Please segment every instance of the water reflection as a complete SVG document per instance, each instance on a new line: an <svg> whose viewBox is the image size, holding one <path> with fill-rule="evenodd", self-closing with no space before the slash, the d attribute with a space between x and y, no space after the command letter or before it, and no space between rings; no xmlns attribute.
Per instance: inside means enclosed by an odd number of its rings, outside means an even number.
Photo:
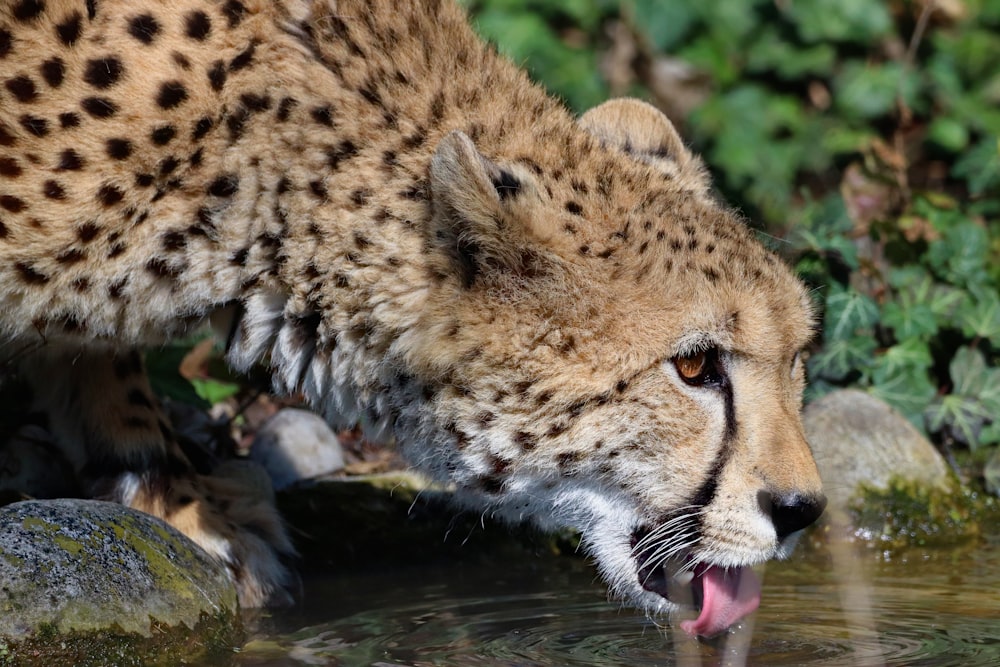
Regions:
<svg viewBox="0 0 1000 667"><path fill-rule="evenodd" d="M250 643L238 659L240 666L327 665L397 667L518 667L746 665L971 666L1000 665L1000 557L995 549L987 546L963 553L917 552L889 563L852 547L847 562L828 548L804 549L791 562L770 564L766 573L763 604L749 626L729 640L705 645L652 624L631 610L606 602L604 588L588 565L575 559L532 558L315 578L307 583L307 604L270 620L269 632ZM838 573L855 581L838 581Z"/></svg>

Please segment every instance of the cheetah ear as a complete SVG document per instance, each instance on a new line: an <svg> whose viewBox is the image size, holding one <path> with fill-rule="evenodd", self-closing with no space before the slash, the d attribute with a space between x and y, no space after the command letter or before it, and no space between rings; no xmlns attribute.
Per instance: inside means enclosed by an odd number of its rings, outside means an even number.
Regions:
<svg viewBox="0 0 1000 667"><path fill-rule="evenodd" d="M439 142L430 164L430 181L433 211L433 240L442 249L452 265L459 268L464 286L470 287L479 276L514 275L527 275L537 271L541 256L531 248L533 244L527 230L523 229L509 208L510 200L519 196L525 183L513 171L502 167L480 154L471 139L461 131L452 131Z"/></svg>
<svg viewBox="0 0 1000 667"><path fill-rule="evenodd" d="M703 188L707 189L709 185L700 160L687 150L682 139L668 117L652 105L634 98L621 98L608 101L586 112L579 120L580 126L600 140L603 144L614 146L637 159L658 167L672 174L688 174Z"/></svg>

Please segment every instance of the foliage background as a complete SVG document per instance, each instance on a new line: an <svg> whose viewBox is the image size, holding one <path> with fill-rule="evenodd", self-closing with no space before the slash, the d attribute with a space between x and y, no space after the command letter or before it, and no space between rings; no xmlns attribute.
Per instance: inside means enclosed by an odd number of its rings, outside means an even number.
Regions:
<svg viewBox="0 0 1000 667"><path fill-rule="evenodd" d="M895 406L949 454L971 452L972 474L1000 493L1000 1L979 0L464 0L480 32L576 110L583 110L611 96L635 95L661 106L707 163L723 196L740 209L813 288L823 327L809 360L811 399L842 386L859 386Z"/></svg>

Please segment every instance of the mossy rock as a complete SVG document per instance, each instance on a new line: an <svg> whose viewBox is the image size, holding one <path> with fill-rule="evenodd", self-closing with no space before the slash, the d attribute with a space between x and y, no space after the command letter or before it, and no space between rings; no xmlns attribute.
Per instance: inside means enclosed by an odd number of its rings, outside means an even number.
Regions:
<svg viewBox="0 0 1000 667"><path fill-rule="evenodd" d="M159 519L117 504L84 500L23 501L0 508L0 665L128 665L173 664L196 661L220 664L242 641L236 592L224 568L184 536Z"/></svg>

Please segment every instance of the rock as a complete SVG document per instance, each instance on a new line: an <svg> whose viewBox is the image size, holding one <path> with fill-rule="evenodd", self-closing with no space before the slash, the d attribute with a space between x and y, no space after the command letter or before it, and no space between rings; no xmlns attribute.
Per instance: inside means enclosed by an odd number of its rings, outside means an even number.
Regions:
<svg viewBox="0 0 1000 667"><path fill-rule="evenodd" d="M841 390L829 394L807 406L802 414L806 435L811 445L832 508L844 508L862 483L874 488L886 489L892 477L944 488L950 473L945 461L929 441L904 417L890 406L874 396L858 390Z"/></svg>
<svg viewBox="0 0 1000 667"><path fill-rule="evenodd" d="M79 664L175 664L230 653L242 640L236 592L224 568L173 528L155 517L112 503L83 500L22 501L0 508L0 664L74 665Z"/></svg>
<svg viewBox="0 0 1000 667"><path fill-rule="evenodd" d="M261 426L251 447L250 458L263 466L268 472L276 490L280 490L300 481L328 474L344 468L344 453L336 435L322 418L308 411L294 408L284 408L277 413Z"/></svg>

